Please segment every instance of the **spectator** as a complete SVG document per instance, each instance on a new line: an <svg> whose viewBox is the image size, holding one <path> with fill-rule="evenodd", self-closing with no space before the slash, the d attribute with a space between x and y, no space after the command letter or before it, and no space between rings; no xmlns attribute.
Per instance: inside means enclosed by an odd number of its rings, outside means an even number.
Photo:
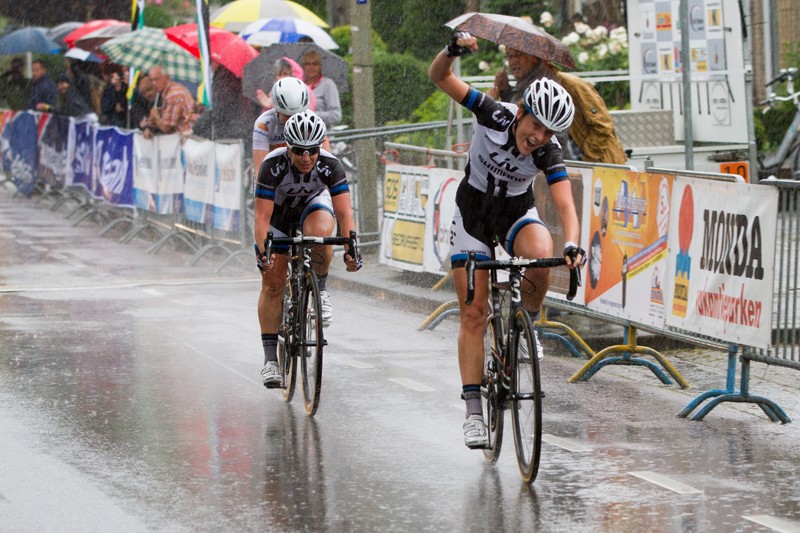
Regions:
<svg viewBox="0 0 800 533"><path fill-rule="evenodd" d="M181 133L192 127L192 117L195 105L194 99L186 87L172 80L168 74L159 66L154 66L149 70L149 75L156 93L155 105L150 111L144 136L149 139L155 134ZM159 110L159 100L162 104Z"/></svg>
<svg viewBox="0 0 800 533"><path fill-rule="evenodd" d="M315 113L322 118L326 125L327 130L340 122L342 117L341 106L338 89L334 81L329 78L323 76L321 54L316 50L309 50L302 55L302 65L305 71L305 81L308 86L315 95L317 100Z"/></svg>
<svg viewBox="0 0 800 533"><path fill-rule="evenodd" d="M56 88L55 84L48 74L45 66L41 60L35 60L32 64L32 70L33 82L25 108L35 110L48 110L55 107L57 102Z"/></svg>
<svg viewBox="0 0 800 533"><path fill-rule="evenodd" d="M210 139L240 139L244 141L246 153L250 153L252 138L252 125L256 118L256 106L244 96L242 89L242 80L224 66L212 61L213 76L212 89L212 108L205 111L195 123L193 127L185 131L185 135L194 134Z"/></svg>
<svg viewBox="0 0 800 533"><path fill-rule="evenodd" d="M114 70L109 74L108 84L103 92L101 100L101 116L100 120L101 124L116 126L122 128L126 127L127 123L128 101L127 97L128 85L123 81L122 77L118 71Z"/></svg>
<svg viewBox="0 0 800 533"><path fill-rule="evenodd" d="M303 80L304 76L303 68L295 61L287 57L282 57L276 61L274 66L275 72L275 81L287 77L294 77ZM263 109L261 111L267 111L273 107L272 94L266 94L262 89L256 89L256 96ZM309 91L309 109L316 110L316 97L313 91Z"/></svg>
<svg viewBox="0 0 800 533"><path fill-rule="evenodd" d="M23 72L24 61L19 57L13 57L10 68L0 76L0 92L5 105L12 109L16 110L21 109L25 106L26 98L29 91L29 83Z"/></svg>
<svg viewBox="0 0 800 533"><path fill-rule="evenodd" d="M90 79L90 75L86 72L82 66L84 64L82 61L66 58L66 74L70 79L73 94L75 99L82 99L85 103L93 109L93 112L99 115L100 109L99 105L95 105L95 101L93 98L92 83Z"/></svg>
<svg viewBox="0 0 800 533"><path fill-rule="evenodd" d="M57 103L55 109L48 109L61 115L82 118L88 118L93 121L97 121L97 116L93 109L73 85L71 79L66 75L62 74L56 79L57 95ZM43 109L46 104L39 104Z"/></svg>
<svg viewBox="0 0 800 533"><path fill-rule="evenodd" d="M508 102L515 103L521 99L525 89L535 80L544 77L555 80L565 88L575 102L576 112L574 120L566 135L559 137L567 159L576 159L585 161L624 164L627 158L615 130L613 120L602 98L592 85L579 77L557 71L552 65L535 56L509 48L506 52L508 67L517 81L515 87L510 85L505 69L500 70L496 75L494 87L486 93L493 98Z"/></svg>
<svg viewBox="0 0 800 533"><path fill-rule="evenodd" d="M144 130L147 125L147 120L151 109L155 100L156 92L151 79L145 74L139 76L137 86L134 91L130 109L130 122L129 127L136 128Z"/></svg>

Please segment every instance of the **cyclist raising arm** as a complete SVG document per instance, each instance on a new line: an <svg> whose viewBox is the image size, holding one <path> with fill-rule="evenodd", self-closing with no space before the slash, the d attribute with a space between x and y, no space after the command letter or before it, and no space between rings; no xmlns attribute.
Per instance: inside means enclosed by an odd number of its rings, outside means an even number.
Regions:
<svg viewBox="0 0 800 533"><path fill-rule="evenodd" d="M532 182L540 170L545 174L565 235L564 255L570 268L582 267L585 252L578 246L579 226L570 183L555 134L569 128L574 115L574 107L570 96L560 85L547 78L536 80L526 89L522 100L516 104L500 103L471 87L452 72L451 67L456 57L477 50L477 40L466 32L455 32L446 48L440 52L429 67L429 78L455 101L474 113L476 121L464 177L458 188L454 218L452 223L450 256L460 309L460 328L458 340L458 357L467 417L463 427L466 446L478 449L489 445L482 412L480 392L484 358L484 333L488 312L488 270L475 271L475 295L472 305L465 304L466 286L465 262L470 251L474 251L479 259L490 259L492 242L496 239L511 256L529 258L550 257L553 253L553 240L534 206ZM550 281L550 269L532 269L526 273L522 288L524 305L535 317L543 303Z"/></svg>
<svg viewBox="0 0 800 533"><path fill-rule="evenodd" d="M262 246L269 230L277 237L291 236L292 227L299 224L304 235L325 237L331 235L335 227L334 214L343 235L349 235L355 228L346 174L338 159L320 147L326 137L325 123L314 112L307 110L291 116L285 123L284 134L288 146L271 151L260 166L255 191L255 223L254 232L257 263L262 275L262 284L258 305L258 314L266 364L260 373L265 387L279 386L281 378L277 363L277 334L281 318L282 298L286 281L288 257L276 253L268 263ZM332 308L325 286L333 251L331 247L323 245L315 249L311 266L318 277L321 301L323 327L331 322ZM361 267L361 258L352 257L347 249L344 258L348 271L354 272Z"/></svg>

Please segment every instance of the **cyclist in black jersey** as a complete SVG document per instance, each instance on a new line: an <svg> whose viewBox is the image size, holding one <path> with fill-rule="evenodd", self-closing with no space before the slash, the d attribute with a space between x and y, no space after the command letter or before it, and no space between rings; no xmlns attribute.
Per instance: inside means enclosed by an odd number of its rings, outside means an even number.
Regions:
<svg viewBox="0 0 800 533"><path fill-rule="evenodd" d="M258 304L258 314L265 360L261 374L263 384L268 388L280 383L281 378L277 362L277 334L281 319L282 298L286 281L288 258L283 254L274 254L270 261L266 261L264 242L269 230L276 237L289 237L293 225L300 224L304 235L325 237L331 236L335 227L335 218L343 235L349 235L355 228L348 183L343 166L335 156L320 148L326 137L325 123L313 111L307 110L290 116L285 125L284 134L288 146L276 149L269 153L261 164L255 189L255 218L254 233L257 264L262 274L262 286ZM311 264L318 278L322 306L321 310L323 327L331 322L332 308L325 285L333 252L330 246L323 245L316 248ZM362 266L361 257L353 257L347 249L344 255L347 270L353 272Z"/></svg>
<svg viewBox="0 0 800 533"><path fill-rule="evenodd" d="M454 100L474 113L476 121L465 174L456 195L456 209L451 229L450 257L460 309L460 330L458 340L458 357L466 409L464 426L465 444L472 449L489 445L481 406L480 389L484 359L484 333L488 311L488 270L475 270L475 295L472 305L465 304L466 286L465 262L469 252L474 251L479 259L490 259L492 243L497 240L511 256L529 258L550 257L553 253L553 239L534 208L532 183L539 171L543 172L562 224L566 242L563 253L570 268L581 268L586 253L578 246L579 224L570 183L555 134L569 128L574 114L574 106L569 95L561 86L547 78L536 80L526 90L523 98L518 104L497 102L487 95L472 88L452 72L451 67L457 56L477 50L477 40L467 32L455 32L445 49L436 56L429 69L429 78ZM550 269L532 269L524 274L523 303L535 317L543 302L549 285Z"/></svg>

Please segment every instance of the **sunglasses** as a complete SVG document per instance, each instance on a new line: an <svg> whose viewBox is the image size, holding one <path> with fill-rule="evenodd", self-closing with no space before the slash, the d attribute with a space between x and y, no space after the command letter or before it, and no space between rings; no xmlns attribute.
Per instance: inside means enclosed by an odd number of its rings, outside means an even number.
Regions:
<svg viewBox="0 0 800 533"><path fill-rule="evenodd" d="M288 149L294 154L301 157L307 154L310 156L316 156L320 151L320 146L312 147L297 147L293 146Z"/></svg>

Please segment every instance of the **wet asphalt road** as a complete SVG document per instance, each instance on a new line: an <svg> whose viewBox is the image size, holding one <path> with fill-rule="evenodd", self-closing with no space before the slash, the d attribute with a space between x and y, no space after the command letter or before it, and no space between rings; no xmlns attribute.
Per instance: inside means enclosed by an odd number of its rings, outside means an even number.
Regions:
<svg viewBox="0 0 800 533"><path fill-rule="evenodd" d="M463 447L460 426L464 416L454 354L456 324L449 319L432 331L416 331L430 309L412 309L391 297L378 300L337 282L332 292L336 322L328 329L321 405L314 420L305 416L299 397L288 404L259 384L260 349L255 308L259 282L253 270L235 266L215 275L212 262L186 268L187 255L167 248L157 255L144 253L150 243L138 239L124 246L112 237L98 237L98 226L89 220L74 228L62 211L0 193L0 532L83 531L660 531L669 532L800 531L800 405L796 371L755 366L751 389L774 398L796 422L785 426L770 423L756 406L726 404L699 423L674 416L700 391L724 386L724 356L689 349L668 354L672 363L698 389L687 391L664 385L640 368L607 368L583 384L566 383L583 362L562 355L550 344L544 367L546 439L539 476L532 488L523 486L517 472L508 419L504 451L497 465L485 465L481 454Z"/></svg>

